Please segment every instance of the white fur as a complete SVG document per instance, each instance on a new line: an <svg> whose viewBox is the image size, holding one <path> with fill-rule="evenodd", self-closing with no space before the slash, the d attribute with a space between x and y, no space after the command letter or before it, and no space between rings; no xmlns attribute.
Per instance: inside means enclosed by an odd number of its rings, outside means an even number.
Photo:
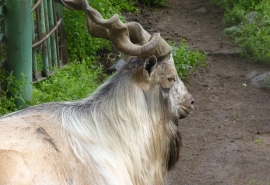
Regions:
<svg viewBox="0 0 270 185"><path fill-rule="evenodd" d="M147 104L144 98L143 91L133 83L128 83L131 79L122 79L127 82L118 83L114 90L108 96L97 99L87 98L80 103L83 104L92 100L93 104L85 110L82 108L80 109L71 103L64 107L62 111L62 117L63 127L70 132L70 141L75 154L82 162L95 161L96 167L100 173L104 176L108 184L112 185L147 184L158 184L162 182L165 173L164 164L161 164L168 146L165 144L169 139L167 135L171 134L166 131L162 122L162 117L163 113L160 109L161 105L157 95L151 95L159 92L154 90L150 91L153 104Z"/></svg>
<svg viewBox="0 0 270 185"><path fill-rule="evenodd" d="M181 141L177 126L178 122L178 111L181 103L190 101L190 96L179 79L173 84L167 80L167 73L175 77L175 69L173 63L161 62L147 81L143 76L143 60L127 63L123 68L97 90L94 94L87 98L79 101L66 103L53 103L36 106L7 116L0 119L0 184L21 184L56 185L60 184L123 185L162 185L168 171L178 159L179 150ZM22 171L21 176L17 175L16 171ZM181 93L175 93L180 89ZM183 101L184 96L188 100ZM171 85L171 90L167 89ZM184 95L179 98L179 94Z"/></svg>

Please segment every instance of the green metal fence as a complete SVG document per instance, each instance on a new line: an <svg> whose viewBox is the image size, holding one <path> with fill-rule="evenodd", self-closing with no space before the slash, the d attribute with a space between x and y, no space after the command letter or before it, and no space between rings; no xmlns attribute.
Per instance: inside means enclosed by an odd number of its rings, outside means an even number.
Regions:
<svg viewBox="0 0 270 185"><path fill-rule="evenodd" d="M4 0L0 0L0 69L3 68L3 62L4 64L3 60L5 57L5 51L4 51L2 42L4 39L4 28L5 30L4 25L5 25L4 22ZM1 87L0 89L1 91Z"/></svg>
<svg viewBox="0 0 270 185"><path fill-rule="evenodd" d="M63 64L67 62L67 48L65 42L65 36L62 13L62 5L58 4L51 0L4 0L0 0L0 17L1 23L0 42L4 40L6 52L5 60L1 63L4 68L18 79L24 82L23 84L22 95L23 99L31 102L32 98L32 82L39 81L52 75L54 69L63 66ZM17 105L25 107L25 103L18 100Z"/></svg>
<svg viewBox="0 0 270 185"><path fill-rule="evenodd" d="M67 62L67 48L65 42L65 36L63 24L62 10L62 6L56 3L51 0L37 0L32 7L32 23L33 21L32 29L33 35L32 33L33 45L32 44L33 51L32 55L33 63L33 80L38 81L51 75L54 67L60 67Z"/></svg>

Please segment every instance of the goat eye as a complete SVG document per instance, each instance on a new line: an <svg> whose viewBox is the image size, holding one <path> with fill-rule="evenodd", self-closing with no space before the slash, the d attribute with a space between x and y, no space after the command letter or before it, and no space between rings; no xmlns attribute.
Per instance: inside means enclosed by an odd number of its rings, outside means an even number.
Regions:
<svg viewBox="0 0 270 185"><path fill-rule="evenodd" d="M175 78L168 78L168 81L171 82L175 82Z"/></svg>

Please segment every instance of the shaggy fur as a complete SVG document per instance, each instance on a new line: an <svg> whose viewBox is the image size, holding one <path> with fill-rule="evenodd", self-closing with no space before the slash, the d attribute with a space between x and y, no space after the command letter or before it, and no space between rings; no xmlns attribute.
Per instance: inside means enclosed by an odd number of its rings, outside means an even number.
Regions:
<svg viewBox="0 0 270 185"><path fill-rule="evenodd" d="M134 59L125 64L117 73L97 90L94 94L87 98L79 101L66 103L50 103L37 106L12 114L0 119L0 184L82 184L133 185L159 185L163 184L167 171L171 170L178 160L181 143L181 138L177 127L180 117L179 113L184 100L179 98L174 92L180 89L184 91L180 93L190 102L191 98L177 75L173 64L170 60L156 63L155 58L149 58L146 63L145 59Z"/></svg>

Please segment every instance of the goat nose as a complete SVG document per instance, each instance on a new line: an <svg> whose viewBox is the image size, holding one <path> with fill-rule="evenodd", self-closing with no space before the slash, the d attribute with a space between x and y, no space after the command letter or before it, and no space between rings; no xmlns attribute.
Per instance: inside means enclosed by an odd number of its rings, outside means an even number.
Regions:
<svg viewBox="0 0 270 185"><path fill-rule="evenodd" d="M193 98L191 101L191 105L194 105L195 102Z"/></svg>

